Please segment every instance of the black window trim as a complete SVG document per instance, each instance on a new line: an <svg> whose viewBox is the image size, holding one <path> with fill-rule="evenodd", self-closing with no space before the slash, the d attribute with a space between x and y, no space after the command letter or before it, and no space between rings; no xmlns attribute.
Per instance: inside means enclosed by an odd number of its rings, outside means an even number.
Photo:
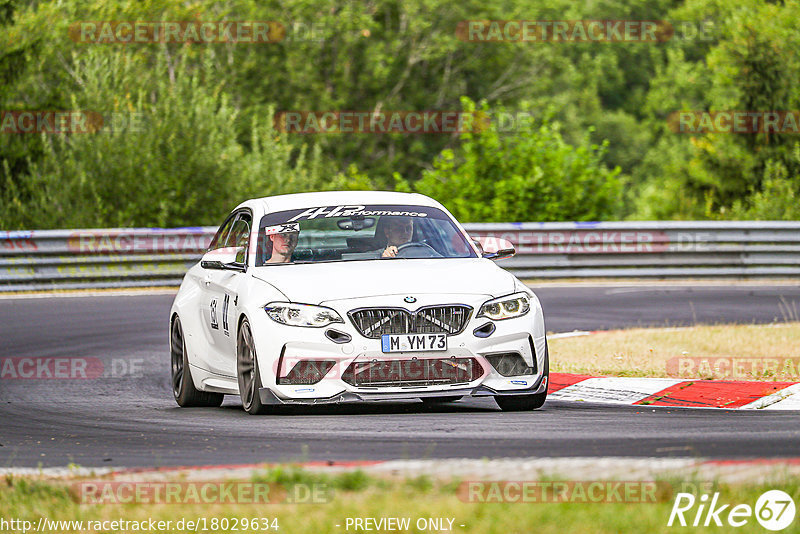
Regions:
<svg viewBox="0 0 800 534"><path fill-rule="evenodd" d="M246 213L250 216L250 234L248 237L248 246L246 252L245 264L246 266L250 255L250 241L254 235L253 230L253 224L254 216L251 208L245 208L247 207L235 210L228 215L219 227L206 252L223 247L212 248L212 245L227 241L228 235L233 228L236 221L241 214ZM231 225L226 234L221 237L219 233L222 229L231 220Z"/></svg>
<svg viewBox="0 0 800 534"><path fill-rule="evenodd" d="M251 240L253 237L253 221L254 219L252 211L250 208L241 208L235 212L236 218L233 222L231 226L231 230L233 230L234 226L241 216L241 215L246 213L250 218L249 228L249 232L247 244L245 252L245 259L244 264L247 268L250 256Z"/></svg>

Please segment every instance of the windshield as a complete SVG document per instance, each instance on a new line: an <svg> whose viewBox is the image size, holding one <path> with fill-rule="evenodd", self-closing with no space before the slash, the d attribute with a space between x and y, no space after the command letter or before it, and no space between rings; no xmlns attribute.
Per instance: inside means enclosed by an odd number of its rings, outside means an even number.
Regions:
<svg viewBox="0 0 800 534"><path fill-rule="evenodd" d="M472 247L447 214L434 207L400 205L355 205L351 206L323 206L265 214L259 223L256 266L275 264L368 260L375 259L452 258L477 257Z"/></svg>

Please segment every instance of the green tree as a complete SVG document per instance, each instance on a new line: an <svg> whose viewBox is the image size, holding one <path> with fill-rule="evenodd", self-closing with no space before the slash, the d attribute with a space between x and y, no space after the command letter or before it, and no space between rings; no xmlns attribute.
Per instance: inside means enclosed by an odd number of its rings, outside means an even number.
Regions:
<svg viewBox="0 0 800 534"><path fill-rule="evenodd" d="M473 222L484 221L527 221L600 220L619 217L623 185L619 168L610 170L601 162L605 147L592 144L586 137L579 146L568 145L559 132L557 124L543 123L529 126L510 135L498 131L498 123L494 120L486 131L462 133L460 146L456 150L445 149L436 160L432 170L423 172L423 176L414 186L416 191L439 199L461 220ZM463 98L464 112L475 112L476 106L471 100ZM490 112L484 102L481 111Z"/></svg>
<svg viewBox="0 0 800 534"><path fill-rule="evenodd" d="M732 218L736 218L760 220L800 220L800 174L791 175L786 166L780 161L768 160L759 190L753 190L744 201L735 202L731 214ZM794 163L794 169L800 162L800 144L795 144L792 156Z"/></svg>
<svg viewBox="0 0 800 534"><path fill-rule="evenodd" d="M647 108L654 140L634 174L635 218L726 218L751 213L742 207L763 198L760 194L768 184L772 198L784 177L777 169L785 168L787 177L797 175L800 169L791 154L794 137L787 135L706 133L702 134L677 134L666 127L666 118L672 112L680 110L705 110L711 112L733 110L766 112L799 109L800 92L792 82L800 75L800 39L794 27L800 8L796 3L765 3L753 0L732 4L715 0L690 0L670 14L677 19L714 22L713 39L678 40L668 47L663 64L658 66L648 98Z"/></svg>
<svg viewBox="0 0 800 534"><path fill-rule="evenodd" d="M74 73L86 81L79 92L71 95L71 109L90 109L102 112L107 121L98 132L43 136L44 157L31 163L31 170L17 186L6 189L4 227L39 228L48 227L163 226L213 224L245 198L320 188L334 172L323 165L319 149L295 148L273 129L271 107L251 119L247 149L238 142L236 123L238 112L231 104L229 96L211 83L213 77L209 71L192 71L184 62L173 66L173 76L154 76L154 85L140 86L138 65L127 54L89 51L76 63ZM163 73L168 67L163 59L153 69ZM106 95L116 95L110 102Z"/></svg>

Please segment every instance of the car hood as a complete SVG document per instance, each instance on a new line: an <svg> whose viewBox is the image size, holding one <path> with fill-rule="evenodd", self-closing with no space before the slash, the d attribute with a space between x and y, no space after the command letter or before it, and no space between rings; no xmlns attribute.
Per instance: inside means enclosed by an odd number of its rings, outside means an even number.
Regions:
<svg viewBox="0 0 800 534"><path fill-rule="evenodd" d="M405 259L335 262L297 265L293 264L258 267L253 270L253 276L274 286L294 302L317 304L327 301L374 296L401 294L467 294L494 297L514 292L515 278L488 259L468 259Z"/></svg>

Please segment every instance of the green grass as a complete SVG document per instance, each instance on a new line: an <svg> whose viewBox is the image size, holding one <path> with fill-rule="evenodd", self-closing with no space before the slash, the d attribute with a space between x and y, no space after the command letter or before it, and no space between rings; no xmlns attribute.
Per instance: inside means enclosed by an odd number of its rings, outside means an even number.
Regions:
<svg viewBox="0 0 800 534"><path fill-rule="evenodd" d="M369 476L360 469L334 474L328 474L306 470L290 465L269 469L252 477L252 482L273 483L287 486L299 484L310 485L316 484L325 485L332 490L355 491L361 491L372 485L384 486L386 481L380 479L376 479Z"/></svg>
<svg viewBox="0 0 800 534"><path fill-rule="evenodd" d="M551 372L639 377L670 377L686 379L781 381L800 381L800 321L767 325L709 325L675 328L636 328L598 332L590 335L549 340ZM726 365L717 369L716 362L724 360ZM685 368L680 362L688 362Z"/></svg>
<svg viewBox="0 0 800 534"><path fill-rule="evenodd" d="M344 533L347 517L410 517L412 528L418 518L455 518L453 531L485 534L538 533L696 532L694 527L679 528L666 526L674 499L669 497L658 503L467 503L458 491L458 481L439 481L426 476L409 479L385 479L373 477L361 471L327 475L290 467L280 467L257 475L252 481L282 484L325 484L334 489L330 502L315 504L163 504L79 505L66 483L37 481L8 477L0 483L0 514L4 519L15 518L37 522L41 516L54 520L175 520L203 518L277 518L281 533ZM720 503L754 505L759 495L770 489L780 489L790 494L800 504L800 478L787 476L779 482L767 484L734 485L704 482L697 480L663 479L676 491L697 488L693 493L720 491ZM738 533L766 532L752 517L746 526L734 530ZM728 526L700 529L704 531L726 532L732 529ZM782 532L798 532L799 528L792 526ZM256 532L245 529L238 532Z"/></svg>

